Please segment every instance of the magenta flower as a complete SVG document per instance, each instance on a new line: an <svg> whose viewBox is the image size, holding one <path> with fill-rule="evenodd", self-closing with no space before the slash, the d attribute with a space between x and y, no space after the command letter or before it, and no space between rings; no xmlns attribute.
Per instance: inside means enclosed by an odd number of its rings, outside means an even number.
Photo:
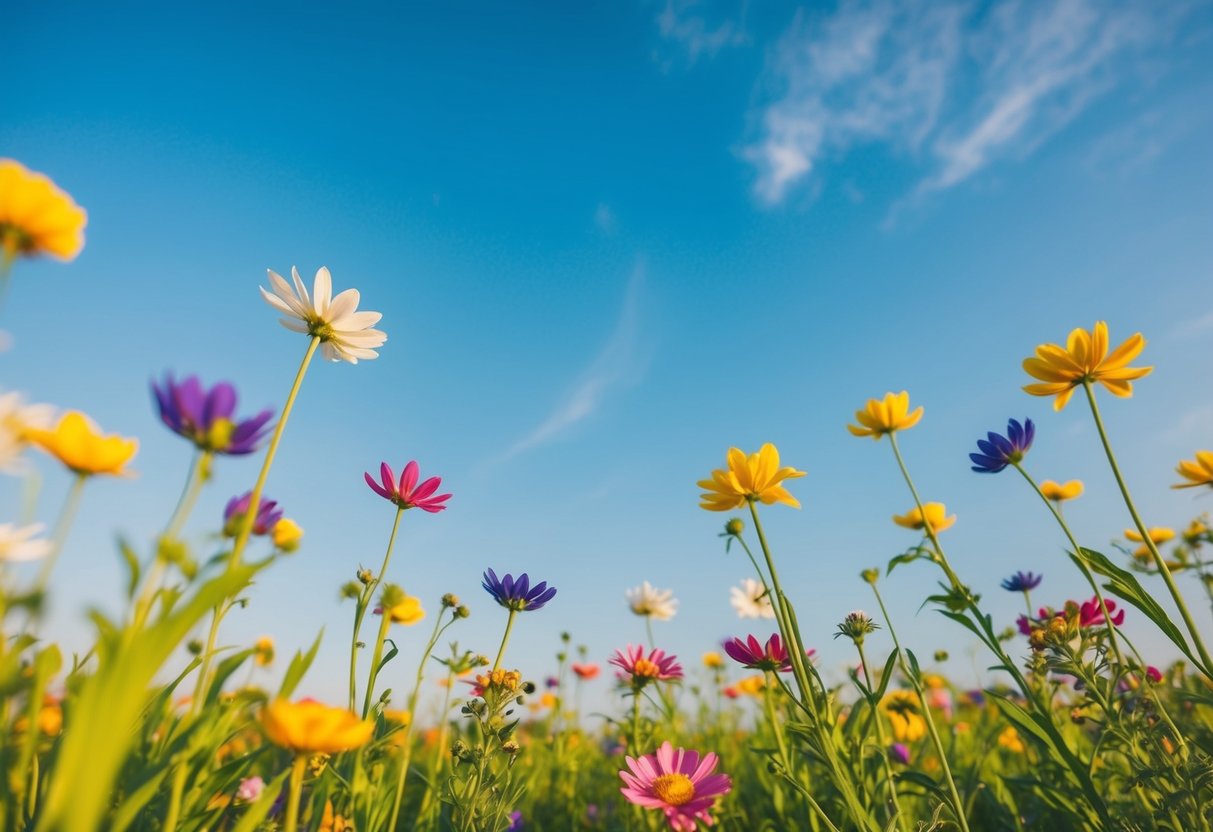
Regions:
<svg viewBox="0 0 1213 832"><path fill-rule="evenodd" d="M1103 625L1106 621L1097 596L1090 600L1082 603L1079 609L1079 623L1081 628L1085 628ZM1124 622L1125 612L1122 608L1117 614L1117 606L1115 602L1109 599L1104 601L1113 625L1119 626Z"/></svg>
<svg viewBox="0 0 1213 832"><path fill-rule="evenodd" d="M370 473L363 474L367 483L379 496L392 502L401 509L418 508L430 513L438 513L447 507L443 504L453 495L449 494L434 495L441 484L441 477L432 477L419 484L419 467L416 461L411 461L403 468L398 483L390 466L385 462L381 463L379 483Z"/></svg>
<svg viewBox="0 0 1213 832"><path fill-rule="evenodd" d="M745 641L737 637L723 642L723 648L731 658L748 668L769 671L788 672L792 669L790 656L778 632L769 638L764 647L753 635L749 635Z"/></svg>
<svg viewBox="0 0 1213 832"><path fill-rule="evenodd" d="M239 785L236 792L236 799L243 802L249 802L257 800L264 789L265 784L263 778L259 776L253 776L242 780Z"/></svg>
<svg viewBox="0 0 1213 832"><path fill-rule="evenodd" d="M628 769L618 772L625 785L620 791L632 803L646 808L660 809L674 832L696 832L699 821L708 827L715 823L708 812L718 797L728 793L732 787L731 778L725 774L712 774L718 763L717 754L709 753L702 757L694 750L675 749L666 740L654 754L645 755L637 759L626 757Z"/></svg>
<svg viewBox="0 0 1213 832"><path fill-rule="evenodd" d="M616 675L622 680L628 682L638 690L652 681L669 681L683 678L683 670L675 655L666 655L662 650L654 648L646 658L643 646L628 645L624 650L616 650L609 663L619 667L623 672Z"/></svg>
<svg viewBox="0 0 1213 832"><path fill-rule="evenodd" d="M911 755L909 747L903 743L895 743L889 746L888 753L889 759L894 762L904 765L908 765L911 760Z"/></svg>
<svg viewBox="0 0 1213 832"><path fill-rule="evenodd" d="M249 509L252 495L250 491L238 497L231 498L225 507L223 532L225 536L235 538L239 532L240 525ZM272 531L275 525L283 516L283 511L275 501L262 497L259 502L252 530L253 535L267 535Z"/></svg>

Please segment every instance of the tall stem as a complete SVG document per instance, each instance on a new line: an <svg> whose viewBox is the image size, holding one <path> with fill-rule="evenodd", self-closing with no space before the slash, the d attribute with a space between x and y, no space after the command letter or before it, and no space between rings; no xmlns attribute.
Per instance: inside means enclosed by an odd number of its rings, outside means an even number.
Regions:
<svg viewBox="0 0 1213 832"><path fill-rule="evenodd" d="M1138 531L1147 547L1190 634L1203 666L1200 668L1206 677L1213 679L1213 661L1169 569L1136 508L1120 470L1107 435L1090 381L1084 380L1083 386L1104 450L1126 506Z"/></svg>
<svg viewBox="0 0 1213 832"><path fill-rule="evenodd" d="M388 832L394 832L399 816L412 751L411 740L412 730L416 720L416 708L427 662L442 631L442 609L435 620L435 626L419 664L414 687L407 701L407 710L409 714L409 723L403 730L401 767L398 776L390 822L387 828ZM446 702L449 703L450 689L449 684L446 695ZM445 711L449 704L444 706L442 718L445 722ZM438 747L438 755L442 755L442 743Z"/></svg>
<svg viewBox="0 0 1213 832"><path fill-rule="evenodd" d="M353 712L356 695L356 679L357 653L361 627L366 611L370 604L375 590L382 581L389 563L402 516L404 511L403 507L398 506L380 572L372 578L358 599L351 644L349 676L349 708Z"/></svg>
<svg viewBox="0 0 1213 832"><path fill-rule="evenodd" d="M297 755L292 766L289 783L289 791L284 829L285 832L297 832L298 828L299 807L304 775L308 759L306 755Z"/></svg>
<svg viewBox="0 0 1213 832"><path fill-rule="evenodd" d="M872 691L877 682L872 676L863 646L862 637L854 642L859 655L868 690L865 696L872 714L872 718L875 723L886 775L886 781L891 802L891 809L895 814L899 828L908 832L908 823L901 809L899 801L891 762L889 758L889 748L883 724L877 711L878 704Z"/></svg>
<svg viewBox="0 0 1213 832"><path fill-rule="evenodd" d="M374 693L374 688L377 678L384 645L391 620L390 609L382 609L380 625L377 633L375 645L373 649L371 665L369 669L367 686L362 713L362 719L367 719Z"/></svg>
<svg viewBox="0 0 1213 832"><path fill-rule="evenodd" d="M68 492L53 531L51 539L51 550L43 560L42 567L38 575L36 585L38 591L44 589L65 544L70 529L78 510L84 485L88 477L88 474L77 474Z"/></svg>
<svg viewBox="0 0 1213 832"><path fill-rule="evenodd" d="M492 670L495 671L499 669L506 649L513 624L518 611L510 608L507 623L501 644L495 661Z"/></svg>

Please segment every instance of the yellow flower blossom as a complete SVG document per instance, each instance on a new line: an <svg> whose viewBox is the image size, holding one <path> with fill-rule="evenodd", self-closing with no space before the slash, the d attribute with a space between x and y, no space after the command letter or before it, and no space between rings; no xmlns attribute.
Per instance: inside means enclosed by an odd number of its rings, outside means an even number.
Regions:
<svg viewBox="0 0 1213 832"><path fill-rule="evenodd" d="M1040 483L1040 489L1046 498L1055 502L1062 502L1074 499L1080 496L1084 490L1084 484L1079 480L1070 480L1060 484L1051 480L1046 480Z"/></svg>
<svg viewBox="0 0 1213 832"><path fill-rule="evenodd" d="M303 530L296 522L289 518L284 517L278 520L271 530L271 538L275 547L284 552L293 552L298 548L303 536Z"/></svg>
<svg viewBox="0 0 1213 832"><path fill-rule="evenodd" d="M723 658L720 653L713 651L703 654L702 661L704 667L711 669L718 669L724 666Z"/></svg>
<svg viewBox="0 0 1213 832"><path fill-rule="evenodd" d="M859 425L848 424L847 428L853 435L863 437L869 436L878 441L883 435L911 428L919 422L923 414L923 407L920 406L911 412L909 408L909 393L904 390L897 394L888 391L882 399L869 399L864 408L855 412L855 417Z"/></svg>
<svg viewBox="0 0 1213 832"><path fill-rule="evenodd" d="M29 429L26 434L29 441L55 457L73 472L82 475L106 474L121 475L127 473L123 468L135 454L138 448L138 440L114 435L104 436L98 427L85 415L77 411L69 411L62 416L53 429Z"/></svg>
<svg viewBox="0 0 1213 832"><path fill-rule="evenodd" d="M766 685L765 677L760 674L745 677L738 681L735 687L739 692L747 695L756 696L762 692Z"/></svg>
<svg viewBox="0 0 1213 832"><path fill-rule="evenodd" d="M352 819L347 818L335 812L332 801L328 800L325 804L319 826L316 832L355 832L355 827Z"/></svg>
<svg viewBox="0 0 1213 832"><path fill-rule="evenodd" d="M1202 538L1207 534L1208 528L1201 519L1194 519L1183 533L1184 540L1190 545L1196 546L1200 543Z"/></svg>
<svg viewBox="0 0 1213 832"><path fill-rule="evenodd" d="M298 754L334 754L360 747L370 741L375 724L360 719L346 709L327 706L322 703L306 699L294 703L279 698L265 706L261 713L261 724L270 742Z"/></svg>
<svg viewBox="0 0 1213 832"><path fill-rule="evenodd" d="M254 662L259 666L267 666L272 663L275 655L275 647L273 639L267 636L258 639L254 646Z"/></svg>
<svg viewBox="0 0 1213 832"><path fill-rule="evenodd" d="M882 707L891 724L896 741L901 742L914 742L924 736L927 729L926 722L921 712L918 698L913 692L906 690L895 690L888 693L882 702Z"/></svg>
<svg viewBox="0 0 1213 832"><path fill-rule="evenodd" d="M999 746L1012 752L1020 754L1025 753L1026 747L1018 731L1012 726L1007 726L999 735L997 741Z"/></svg>
<svg viewBox="0 0 1213 832"><path fill-rule="evenodd" d="M932 502L924 503L921 513L917 506L904 515L894 515L892 519L896 524L910 529L923 530L929 525L932 531L937 534L951 527L956 521L956 515L946 516L946 509L944 503ZM923 518L925 512L925 523Z"/></svg>
<svg viewBox="0 0 1213 832"><path fill-rule="evenodd" d="M1054 409L1060 411L1065 407L1076 388L1084 383L1098 382L1114 395L1129 398L1132 394L1131 381L1144 377L1152 371L1152 367L1133 368L1126 366L1142 352L1146 342L1140 333L1135 333L1109 354L1108 330L1106 322L1098 321L1090 332L1079 327L1071 331L1065 347L1050 342L1037 347L1035 356L1024 360L1023 367L1028 374L1042 382L1027 385L1023 388L1027 393L1037 396L1055 396Z"/></svg>
<svg viewBox="0 0 1213 832"><path fill-rule="evenodd" d="M47 254L62 260L70 260L76 257L84 245L83 231L87 220L85 211L43 174L33 172L12 159L0 159L0 252L7 259L17 255L32 256Z"/></svg>
<svg viewBox="0 0 1213 832"><path fill-rule="evenodd" d="M1196 452L1194 460L1183 460L1179 462L1176 469L1177 473L1188 481L1175 484L1171 487L1177 489L1204 486L1213 486L1213 451L1205 450L1200 450Z"/></svg>
<svg viewBox="0 0 1213 832"><path fill-rule="evenodd" d="M729 511L743 506L757 499L765 504L783 503L798 509L801 503L780 484L785 480L804 476L805 472L789 467L780 467L779 453L773 444L766 443L754 454L747 455L737 448L730 448L727 457L727 469L716 469L711 472L711 479L698 481L698 485L707 492L701 495L700 507L712 511Z"/></svg>
<svg viewBox="0 0 1213 832"><path fill-rule="evenodd" d="M1150 540L1157 546L1175 538L1176 533L1173 529L1165 527L1152 527L1147 530ZM1149 547L1145 545L1144 537L1135 529L1126 529L1124 533L1126 539L1133 542L1143 544L1134 551L1134 557L1145 560L1149 555Z"/></svg>
<svg viewBox="0 0 1213 832"><path fill-rule="evenodd" d="M407 595L400 601L389 608L385 611L390 617L392 623L403 624L407 626L415 624L424 619L425 613L419 598Z"/></svg>

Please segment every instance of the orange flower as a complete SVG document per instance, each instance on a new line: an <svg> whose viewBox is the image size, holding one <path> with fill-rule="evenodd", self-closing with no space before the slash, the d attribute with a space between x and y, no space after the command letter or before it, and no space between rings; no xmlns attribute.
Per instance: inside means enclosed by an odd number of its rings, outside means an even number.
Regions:
<svg viewBox="0 0 1213 832"><path fill-rule="evenodd" d="M66 261L76 257L84 245L83 231L87 220L85 211L43 174L32 172L12 159L0 159L0 249L6 258L20 255L33 257L44 253Z"/></svg>
<svg viewBox="0 0 1213 832"><path fill-rule="evenodd" d="M261 713L261 724L270 741L297 754L333 754L359 747L370 741L375 724L360 719L346 709L331 707L307 698L294 703L279 698L265 706Z"/></svg>
<svg viewBox="0 0 1213 832"><path fill-rule="evenodd" d="M1080 496L1084 490L1084 484L1079 480L1071 480L1061 484L1051 480L1046 480L1040 483L1040 490L1049 501L1060 502L1071 500Z"/></svg>
<svg viewBox="0 0 1213 832"><path fill-rule="evenodd" d="M1178 489L1203 486L1213 486L1213 451L1205 450L1200 450L1195 453L1195 460L1183 460L1178 463L1176 470L1187 481L1173 485L1172 488Z"/></svg>
<svg viewBox="0 0 1213 832"><path fill-rule="evenodd" d="M946 516L946 509L944 504L936 502L928 502L923 505L922 512L916 507L904 515L894 515L892 519L898 525L911 529L922 530L929 526L932 531L937 534L951 527L956 521L956 515ZM924 514L926 519L922 519Z"/></svg>

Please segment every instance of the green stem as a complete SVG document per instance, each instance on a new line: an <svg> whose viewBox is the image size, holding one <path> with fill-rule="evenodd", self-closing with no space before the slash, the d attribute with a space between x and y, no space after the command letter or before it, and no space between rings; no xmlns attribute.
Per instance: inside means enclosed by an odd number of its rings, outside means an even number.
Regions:
<svg viewBox="0 0 1213 832"><path fill-rule="evenodd" d="M384 607L382 611L380 624L377 634L368 676L367 688L365 693L362 717L365 720L369 714L380 663L387 634L391 621L390 611Z"/></svg>
<svg viewBox="0 0 1213 832"><path fill-rule="evenodd" d="M398 506L381 569L378 575L372 577L358 600L352 637L350 658L349 681L349 707L352 712L356 698L356 679L357 653L361 626L375 590L381 583L389 563L404 509Z"/></svg>
<svg viewBox="0 0 1213 832"><path fill-rule="evenodd" d="M1083 385L1104 450L1126 506L1138 531L1151 554L1178 610L1191 636L1195 647L1201 658L1201 670L1207 678L1213 679L1213 659L1207 649L1183 598L1166 563L1149 533L1134 504L1111 447L1090 381L1084 380Z"/></svg>
<svg viewBox="0 0 1213 832"><path fill-rule="evenodd" d="M510 609L504 634L496 659L492 668L493 671L497 671L500 667L506 648L514 621L518 611L514 609Z"/></svg>
<svg viewBox="0 0 1213 832"><path fill-rule="evenodd" d="M88 477L88 474L77 474L68 492L53 531L51 549L44 559L36 583L37 592L43 590L48 582L56 562L62 551L79 506L84 485Z"/></svg>
<svg viewBox="0 0 1213 832"><path fill-rule="evenodd" d="M165 832L172 832L176 830L180 813L182 799L188 773L186 765L182 762L178 762L173 774L169 807L162 827Z"/></svg>
<svg viewBox="0 0 1213 832"><path fill-rule="evenodd" d="M876 726L878 741L880 745L892 810L895 814L897 823L900 829L908 832L908 823L900 806L891 762L889 758L889 748L883 724L877 711L878 704L873 693L873 689L877 682L872 676L863 646L863 640L859 639L854 642L859 655L868 691L865 696Z"/></svg>
<svg viewBox="0 0 1213 832"><path fill-rule="evenodd" d="M297 832L298 828L299 807L303 782L307 761L307 755L297 755L292 766L289 784L289 793L287 805L284 832Z"/></svg>

